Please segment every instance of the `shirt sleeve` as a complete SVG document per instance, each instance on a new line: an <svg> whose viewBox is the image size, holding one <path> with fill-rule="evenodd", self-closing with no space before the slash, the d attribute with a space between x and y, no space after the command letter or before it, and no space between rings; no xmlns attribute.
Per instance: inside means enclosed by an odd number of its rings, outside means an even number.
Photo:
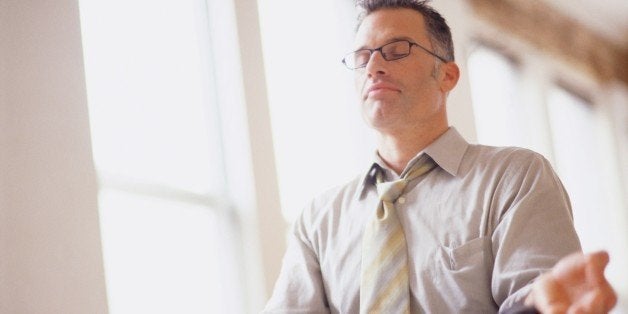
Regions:
<svg viewBox="0 0 628 314"><path fill-rule="evenodd" d="M513 305L520 304L530 291L533 281L541 274L551 269L560 259L569 254L582 249L573 224L572 210L566 191L547 160L537 153L524 154L520 162L515 162L510 165L495 198L501 211L498 222L492 234L492 248L494 260L492 275L492 290L493 298L500 308L500 312L508 311Z"/></svg>
<svg viewBox="0 0 628 314"><path fill-rule="evenodd" d="M307 230L306 215L302 214L300 218L296 221L289 236L288 247L284 257L279 277L275 285L273 293L264 310L262 313L330 313L324 287L320 267L317 256L307 235Z"/></svg>

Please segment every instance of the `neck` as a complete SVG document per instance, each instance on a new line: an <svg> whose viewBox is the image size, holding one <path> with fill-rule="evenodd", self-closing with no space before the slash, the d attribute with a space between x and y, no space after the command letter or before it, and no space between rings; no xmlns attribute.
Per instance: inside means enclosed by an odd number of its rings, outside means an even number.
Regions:
<svg viewBox="0 0 628 314"><path fill-rule="evenodd" d="M448 127L446 123L441 126L433 126L419 127L410 131L402 132L392 132L390 133L378 132L378 152L380 156L386 163L390 167L399 175L403 172L410 160L440 136L447 131Z"/></svg>

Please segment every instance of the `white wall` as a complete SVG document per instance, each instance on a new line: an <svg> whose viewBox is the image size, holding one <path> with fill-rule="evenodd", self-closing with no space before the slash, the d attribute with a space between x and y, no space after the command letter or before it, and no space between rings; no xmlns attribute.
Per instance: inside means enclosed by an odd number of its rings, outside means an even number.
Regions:
<svg viewBox="0 0 628 314"><path fill-rule="evenodd" d="M107 313L107 306L103 271L96 195L97 191L96 179L92 163L81 47L78 3L70 0L48 1L0 0L0 37L2 44L0 58L5 64L1 72L6 77L0 86L1 132L0 165L0 227L2 231L0 281L0 313Z"/></svg>
<svg viewBox="0 0 628 314"><path fill-rule="evenodd" d="M2 30L7 29L6 21L7 1L0 0L0 255L8 251L6 244L6 231L5 224L6 220L5 216L6 208L6 189L7 183L5 179L5 165L7 164L6 155L6 150L2 147L7 147L5 134L7 133L7 112L5 103L6 85L6 71L5 67L6 53L6 32ZM8 291L8 287L6 283L7 270L6 266L7 262L5 258L0 258L0 313L8 313L8 301L7 297Z"/></svg>

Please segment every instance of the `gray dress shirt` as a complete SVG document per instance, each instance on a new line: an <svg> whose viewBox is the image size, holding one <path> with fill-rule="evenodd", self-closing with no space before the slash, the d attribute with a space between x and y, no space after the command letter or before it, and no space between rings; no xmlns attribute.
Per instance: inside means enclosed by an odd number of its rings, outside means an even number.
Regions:
<svg viewBox="0 0 628 314"><path fill-rule="evenodd" d="M424 152L438 164L431 172L410 182L405 193L395 203L407 241L412 313L493 313L506 310L526 297L534 278L552 267L559 259L581 248L574 228L570 203L563 186L546 159L539 154L522 148L501 148L468 144L452 127L409 162L409 168ZM274 292L265 309L264 313L359 313L359 299L362 237L365 224L377 206L378 199L373 176L376 167L382 167L388 180L398 179L398 175L378 158L365 174L343 186L330 190L311 201L294 225L280 275L276 283Z"/></svg>

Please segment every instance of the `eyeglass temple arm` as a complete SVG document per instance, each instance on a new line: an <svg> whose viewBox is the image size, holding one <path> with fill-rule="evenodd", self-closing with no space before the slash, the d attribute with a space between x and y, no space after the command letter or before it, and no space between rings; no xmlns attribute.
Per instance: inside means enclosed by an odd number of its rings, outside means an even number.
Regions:
<svg viewBox="0 0 628 314"><path fill-rule="evenodd" d="M411 45L416 46L420 48L426 52L442 61L442 62L447 63L448 61L444 58L427 49L420 45L416 43L410 42Z"/></svg>

